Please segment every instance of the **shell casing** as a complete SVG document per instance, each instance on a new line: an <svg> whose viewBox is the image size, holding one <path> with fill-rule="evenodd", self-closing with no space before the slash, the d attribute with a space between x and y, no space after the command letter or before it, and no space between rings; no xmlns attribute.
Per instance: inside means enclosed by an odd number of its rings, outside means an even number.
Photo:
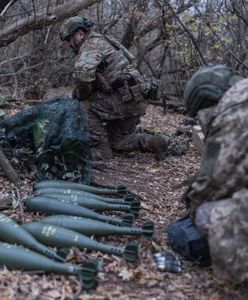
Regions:
<svg viewBox="0 0 248 300"><path fill-rule="evenodd" d="M63 261L63 258L57 255L56 252L42 244L38 242L35 238L9 217L1 213L0 214L0 241L21 245L38 252L47 256L51 258Z"/></svg>

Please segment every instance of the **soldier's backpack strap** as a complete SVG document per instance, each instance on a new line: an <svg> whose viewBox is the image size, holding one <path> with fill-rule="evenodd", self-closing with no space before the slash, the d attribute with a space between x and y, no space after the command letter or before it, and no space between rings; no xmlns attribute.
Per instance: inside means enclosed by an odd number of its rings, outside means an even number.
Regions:
<svg viewBox="0 0 248 300"><path fill-rule="evenodd" d="M101 87L105 92L109 92L111 87L113 91L114 90L118 90L122 98L122 102L128 102L133 100L139 102L144 99L142 94L139 77L141 77L140 72L136 70L134 62L134 56L119 42L115 38L103 35L107 42L113 46L116 50L116 53L112 54L108 62L105 61L100 67L99 70L101 74ZM105 88L108 86L109 88Z"/></svg>
<svg viewBox="0 0 248 300"><path fill-rule="evenodd" d="M135 58L134 57L131 53L130 51L129 51L116 39L107 35L103 35L103 36L114 48L118 50L122 50L124 54L128 59L131 62L129 63L134 63Z"/></svg>

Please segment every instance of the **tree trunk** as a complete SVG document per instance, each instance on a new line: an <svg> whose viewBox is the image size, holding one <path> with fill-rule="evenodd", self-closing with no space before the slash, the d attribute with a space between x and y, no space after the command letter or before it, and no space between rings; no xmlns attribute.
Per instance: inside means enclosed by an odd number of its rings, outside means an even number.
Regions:
<svg viewBox="0 0 248 300"><path fill-rule="evenodd" d="M3 150L1 146L0 147L0 167L1 167L8 178L16 187L19 187L20 180L16 172L10 163L8 159L3 152Z"/></svg>

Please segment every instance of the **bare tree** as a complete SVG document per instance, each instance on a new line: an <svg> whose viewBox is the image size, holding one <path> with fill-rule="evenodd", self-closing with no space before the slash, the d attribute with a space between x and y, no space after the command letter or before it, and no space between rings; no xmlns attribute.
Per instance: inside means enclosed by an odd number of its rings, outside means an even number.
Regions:
<svg viewBox="0 0 248 300"><path fill-rule="evenodd" d="M46 11L38 14L36 13L15 23L0 31L0 47L5 46L12 42L18 37L36 29L41 29L45 27L59 22L63 20L67 17L69 17L77 14L79 10L85 9L93 4L103 1L101 0L88 0L80 1L74 0L58 6L48 13Z"/></svg>
<svg viewBox="0 0 248 300"><path fill-rule="evenodd" d="M31 85L41 85L47 83L54 86L70 84L73 61L73 57L70 52L58 39L59 23L65 18L77 14L84 14L94 20L96 31L114 36L132 52L140 69L144 72L152 75L161 80L161 95L172 100L181 99L185 84L192 73L203 64L216 63L224 63L246 76L248 63L246 47L248 40L247 29L248 12L246 1L222 0L210 0L206 1L192 0L147 0L143 1L125 0L85 0L81 1L49 0L41 0L37 2L30 0L16 2L7 10L1 23L0 40L1 65L0 85L10 87L17 93L22 88L26 89ZM1 1L1 7L5 8L8 1Z"/></svg>

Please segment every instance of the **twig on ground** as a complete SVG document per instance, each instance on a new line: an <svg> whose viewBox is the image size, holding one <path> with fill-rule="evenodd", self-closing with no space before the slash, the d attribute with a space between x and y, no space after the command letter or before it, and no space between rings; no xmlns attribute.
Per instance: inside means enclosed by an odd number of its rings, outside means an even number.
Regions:
<svg viewBox="0 0 248 300"><path fill-rule="evenodd" d="M19 216L22 222L23 224L24 222L24 211L23 206L20 195L20 190L17 188L15 188L16 192L16 197L18 205L19 211Z"/></svg>

